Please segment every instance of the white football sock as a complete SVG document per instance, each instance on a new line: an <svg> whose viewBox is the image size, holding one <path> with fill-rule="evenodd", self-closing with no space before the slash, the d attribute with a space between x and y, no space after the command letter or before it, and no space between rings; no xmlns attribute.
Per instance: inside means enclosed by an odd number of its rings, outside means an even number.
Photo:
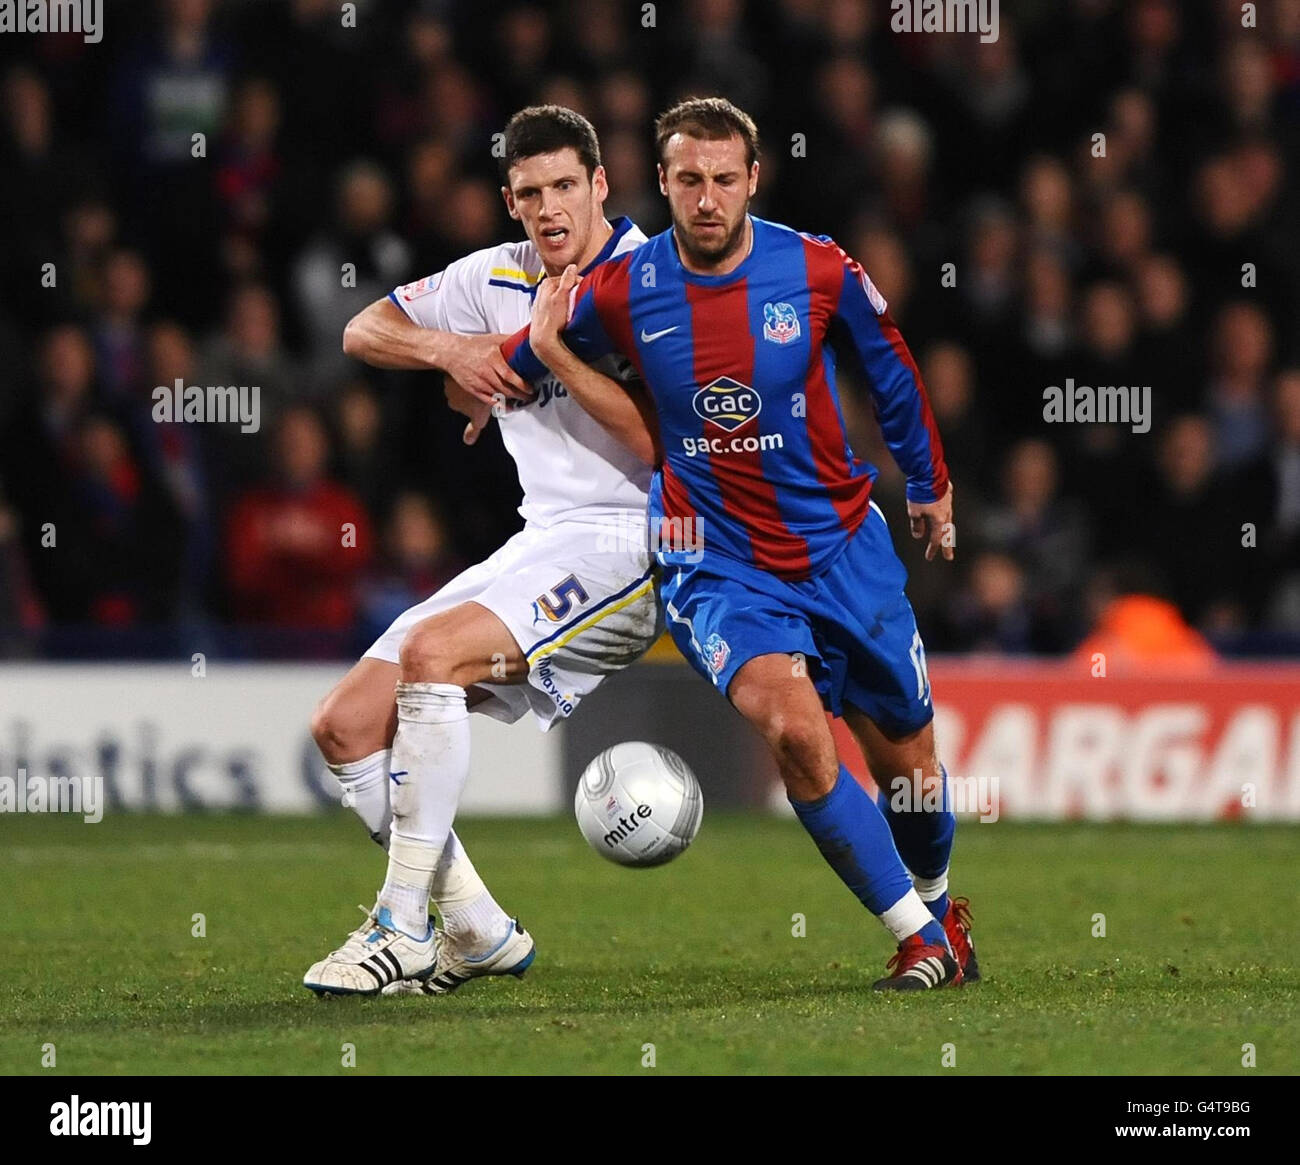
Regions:
<svg viewBox="0 0 1300 1165"><path fill-rule="evenodd" d="M899 942L917 933L935 920L915 889L911 889L900 900L879 916L880 920Z"/></svg>
<svg viewBox="0 0 1300 1165"><path fill-rule="evenodd" d="M486 954L497 946L508 934L512 921L490 894L453 830L449 835L434 880L431 896L442 917L443 930L469 955Z"/></svg>
<svg viewBox="0 0 1300 1165"><path fill-rule="evenodd" d="M921 900L926 903L934 902L948 892L948 870L946 869L935 878L927 879L913 876L914 886Z"/></svg>
<svg viewBox="0 0 1300 1165"><path fill-rule="evenodd" d="M428 933L428 897L469 771L470 735L465 689L453 684L402 682L396 686L398 721L390 762L392 821L387 877L377 904L388 908L398 929L418 938Z"/></svg>
<svg viewBox="0 0 1300 1165"><path fill-rule="evenodd" d="M374 841L387 850L392 816L389 796L389 768L390 750L383 749L357 761L327 765L343 789L343 802L359 816Z"/></svg>

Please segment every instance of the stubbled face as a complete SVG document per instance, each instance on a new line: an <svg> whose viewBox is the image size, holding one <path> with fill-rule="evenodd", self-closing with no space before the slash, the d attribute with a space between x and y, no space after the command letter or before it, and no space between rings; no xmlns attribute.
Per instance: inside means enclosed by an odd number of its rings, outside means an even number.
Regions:
<svg viewBox="0 0 1300 1165"><path fill-rule="evenodd" d="M603 167L598 167L590 178L575 149L567 147L554 153L534 155L513 165L508 174L509 185L501 189L510 216L522 223L529 239L536 246L548 274L560 274L568 264L575 264L581 269L597 256L604 241L597 228L604 223L603 204L609 192Z"/></svg>
<svg viewBox="0 0 1300 1165"><path fill-rule="evenodd" d="M661 192L668 198L678 246L687 265L704 270L719 268L735 257L745 239L746 213L757 188L758 162L747 167L745 146L739 135L723 140L702 140L678 133L668 139L658 171Z"/></svg>

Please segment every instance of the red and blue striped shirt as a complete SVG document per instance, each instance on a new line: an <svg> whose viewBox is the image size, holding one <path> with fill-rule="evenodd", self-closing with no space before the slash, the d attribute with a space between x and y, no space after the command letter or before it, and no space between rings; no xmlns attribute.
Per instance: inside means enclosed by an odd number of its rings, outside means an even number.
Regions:
<svg viewBox="0 0 1300 1165"><path fill-rule="evenodd" d="M579 286L564 340L585 361L616 351L632 361L655 398L665 459L650 492L651 519L664 529L659 550L666 565L734 559L793 581L818 575L832 563L864 519L877 469L854 456L847 437L836 381L837 359L854 359L864 372L886 442L906 476L908 499L931 503L946 494L948 475L937 427L918 369L882 298L860 266L828 238L808 235L754 217L752 252L731 274L697 275L682 267L670 229L589 273ZM546 370L528 345L526 328L502 347L512 367L526 379L539 379Z"/></svg>

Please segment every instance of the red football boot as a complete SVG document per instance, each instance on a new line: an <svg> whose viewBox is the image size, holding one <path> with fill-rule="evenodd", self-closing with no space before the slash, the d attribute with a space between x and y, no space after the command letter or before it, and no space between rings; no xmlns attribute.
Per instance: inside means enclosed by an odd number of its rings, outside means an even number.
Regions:
<svg viewBox="0 0 1300 1165"><path fill-rule="evenodd" d="M926 943L919 933L909 937L899 944L897 952L888 962L887 967L893 974L874 983L872 989L909 991L929 989L951 985L960 985L962 981L962 970L954 955L946 946Z"/></svg>
<svg viewBox="0 0 1300 1165"><path fill-rule="evenodd" d="M971 915L968 898L950 898L948 908L942 923L952 949L962 970L963 983L973 983L979 981L981 977L974 944L971 935Z"/></svg>

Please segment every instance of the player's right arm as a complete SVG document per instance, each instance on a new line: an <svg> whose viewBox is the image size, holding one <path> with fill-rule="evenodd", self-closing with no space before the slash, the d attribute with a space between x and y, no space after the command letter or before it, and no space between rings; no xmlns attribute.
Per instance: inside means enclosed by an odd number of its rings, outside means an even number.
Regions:
<svg viewBox="0 0 1300 1165"><path fill-rule="evenodd" d="M488 277L483 269L492 252L480 252L452 263L445 271L400 288L356 314L344 330L343 352L378 368L443 371L476 398L490 405L505 396L526 399L531 395L524 381L507 366L499 350L503 337L491 334L482 305L482 289Z"/></svg>

